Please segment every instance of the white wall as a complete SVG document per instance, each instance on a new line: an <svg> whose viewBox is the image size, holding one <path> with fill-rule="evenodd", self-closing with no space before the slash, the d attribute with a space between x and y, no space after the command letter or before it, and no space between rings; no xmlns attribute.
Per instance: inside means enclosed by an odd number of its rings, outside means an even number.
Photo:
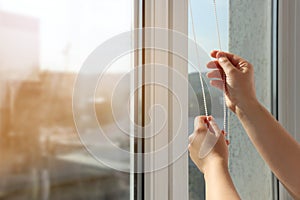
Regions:
<svg viewBox="0 0 300 200"><path fill-rule="evenodd" d="M257 96L261 103L265 105L269 110L271 107L271 18L271 0L230 0L229 13L229 51L237 54L249 60L255 66L255 76ZM260 200L265 200L272 199L272 179L271 172L268 167L261 158L253 146L238 120L231 112L229 119L231 134L230 139L231 143L230 148L230 172L237 189L243 200L251 199Z"/></svg>

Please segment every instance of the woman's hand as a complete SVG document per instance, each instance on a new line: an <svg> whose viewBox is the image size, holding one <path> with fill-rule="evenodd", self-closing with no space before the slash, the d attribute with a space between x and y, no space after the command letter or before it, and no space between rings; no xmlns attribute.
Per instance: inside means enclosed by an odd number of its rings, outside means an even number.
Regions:
<svg viewBox="0 0 300 200"><path fill-rule="evenodd" d="M208 63L207 68L215 69L207 74L208 78L213 78L216 80L211 80L211 85L212 85L220 89L224 89L224 79L226 82L225 86L226 98L226 104L232 111L236 113L250 139L262 157L270 167L272 171L295 199L300 199L300 173L299 169L300 165L300 161L299 157L300 153L300 145L278 122L257 100L255 95L254 76L253 66L244 59L232 54L218 51L212 51L211 56L218 59ZM201 161L197 161L202 168L206 171L207 162ZM225 74L227 78L224 78L223 74Z"/></svg>
<svg viewBox="0 0 300 200"><path fill-rule="evenodd" d="M212 150L205 158L201 159L199 157L199 151L206 135L208 132L208 121L212 119L211 117L201 116L195 118L194 127L194 132L189 137L189 143L190 141L189 148L190 156L194 163L196 164L200 171L202 171L205 175L205 173L210 166L213 165L217 164L227 168L228 164L228 149L225 138L223 134L221 134L217 142Z"/></svg>
<svg viewBox="0 0 300 200"><path fill-rule="evenodd" d="M254 79L254 73L253 66L249 62L242 58L233 54L217 51L212 51L211 54L212 57L218 59L207 64L207 67L214 70L207 73L207 78L211 78L215 79L210 81L211 85L222 90L224 89L224 80L226 80L225 90L226 98L226 104L232 111L236 113L243 110L248 103L252 103L257 101L256 99Z"/></svg>
<svg viewBox="0 0 300 200"><path fill-rule="evenodd" d="M195 122L194 124L195 128L193 134L189 138L190 143L189 146L190 157L197 166L204 174L206 189L206 199L209 200L219 199L226 200L238 200L240 199L238 194L231 179L228 169L228 148L223 134L220 134L217 142L213 148L205 158L201 159L199 157L199 151L203 142L205 138L206 134L208 134L208 127L209 121L212 117L200 116L195 118Z"/></svg>

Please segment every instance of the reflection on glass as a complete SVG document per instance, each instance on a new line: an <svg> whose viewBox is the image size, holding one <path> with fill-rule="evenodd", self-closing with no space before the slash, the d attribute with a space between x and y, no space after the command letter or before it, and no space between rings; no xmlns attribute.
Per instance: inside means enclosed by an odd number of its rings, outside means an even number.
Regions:
<svg viewBox="0 0 300 200"><path fill-rule="evenodd" d="M125 199L129 199L129 174L116 171L98 162L88 153L79 140L73 118L72 107L72 95L73 87L79 68L90 52L107 39L114 35L131 29L132 5L132 0L103 1L89 0L70 1L70 0L55 1L19 0L21 1L0 0L0 132L1 136L0 145L0 199ZM94 102L100 123L104 123L108 126L113 126L114 121L108 117L111 94L107 93L96 98ZM112 78L121 76L130 65L129 61L123 61L115 64L113 73L106 75ZM111 133L117 143L125 149L129 148L129 137L118 137L119 133L117 129L111 129ZM95 124L89 124L89 115L83 116L86 124L86 134L96 134ZM105 148L103 141L94 141L100 151L112 151ZM128 87L124 87L122 92L118 98L122 99L124 95L129 95L129 79ZM111 79L107 79L105 83L107 92L113 89L109 87ZM129 164L129 159L123 161Z"/></svg>

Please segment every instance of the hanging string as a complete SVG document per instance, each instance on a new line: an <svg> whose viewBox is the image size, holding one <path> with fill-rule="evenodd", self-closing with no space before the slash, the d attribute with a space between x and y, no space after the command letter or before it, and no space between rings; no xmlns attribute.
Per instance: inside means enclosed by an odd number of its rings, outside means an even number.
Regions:
<svg viewBox="0 0 300 200"><path fill-rule="evenodd" d="M228 115L227 114L226 99L226 95L225 97L226 91L226 74L224 73L222 74L224 82L223 87L223 105L224 118L223 125L223 130L228 133L227 137L229 137L229 131L227 125L227 119ZM217 11L217 7L216 0L213 0L214 12L216 25L217 33L218 38L219 50L222 51L221 40L219 24L219 21Z"/></svg>
<svg viewBox="0 0 300 200"><path fill-rule="evenodd" d="M227 119L228 117L227 113L226 100L225 92L226 86L226 76L224 72L223 77L224 83L223 88L224 92L223 93L223 115L224 113L223 129L226 133L227 131L227 138L229 138L229 131L228 129L229 123L227 123ZM196 51L197 55L197 60L198 64L200 64L199 53L199 51L197 39L195 31L194 19L192 9L191 1L188 0L189 8L191 17L192 29L193 34L193 38L195 42ZM222 51L221 40L219 24L219 21L217 13L217 7L216 0L213 0L214 13L215 17L216 26L218 39L219 50ZM203 98L203 102L205 111L205 115L208 116L208 115L205 91L204 88L203 79L200 70L199 75Z"/></svg>
<svg viewBox="0 0 300 200"><path fill-rule="evenodd" d="M216 25L218 40L219 50L222 51L221 42L220 32L219 25L219 21L217 13L217 9L216 0L213 0L214 12Z"/></svg>
<svg viewBox="0 0 300 200"><path fill-rule="evenodd" d="M193 38L195 42L196 54L197 54L196 58L197 56L197 61L198 65L200 65L199 52L198 44L195 32L195 28L194 23L192 9L191 2L189 2L189 0L188 1L191 17L192 28L193 34ZM203 78L202 77L201 70L199 70L199 77L201 85L203 100L203 101L205 112L206 117L208 117L208 112L207 105L206 96L204 88Z"/></svg>

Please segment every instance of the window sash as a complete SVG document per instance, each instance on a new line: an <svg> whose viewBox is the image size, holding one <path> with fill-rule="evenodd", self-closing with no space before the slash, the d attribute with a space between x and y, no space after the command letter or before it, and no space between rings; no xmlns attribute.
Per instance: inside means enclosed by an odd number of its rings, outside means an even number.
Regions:
<svg viewBox="0 0 300 200"><path fill-rule="evenodd" d="M300 37L296 37L300 35L300 2L297 0L291 0L287 1L283 0L278 0L278 8L279 12L278 25L278 117L281 124L300 142L300 127L299 123L300 117L300 107L297 105L300 100L300 92L297 88L297 79L300 75L299 67L297 67L300 60L298 56L300 53ZM292 198L280 183L279 190L279 200L288 200Z"/></svg>
<svg viewBox="0 0 300 200"><path fill-rule="evenodd" d="M153 113L154 123L150 123L150 128L144 130L143 135L152 135L151 131L155 130L158 121L166 120L166 123L162 130L156 135L148 139L144 139L138 142L143 146L143 151L148 152L153 152L158 150L162 147L168 145L169 150L159 155L159 158L153 156L147 159L134 162L140 162L145 166L152 166L154 170L149 172L137 175L136 182L134 185L140 184L143 188L137 187L137 189L142 191L136 191L136 199L154 200L155 199L172 199L177 200L188 199L188 158L187 151L178 159L166 167L156 170L160 160L173 160L174 151L178 149L183 149L187 146L188 134L183 131L187 131L188 107L184 106L181 109L181 114L175 112L179 109L174 109L176 105L172 102L170 94L157 85L151 85L144 88L138 95L142 96L141 101L142 107L141 112L136 112L136 118L141 115L140 125L144 126L149 123L148 118L149 112L153 106L158 105L162 106L167 112L167 119L164 119L155 109ZM136 74L136 78L145 83L151 82L156 83L166 83L170 92L174 88L181 87L182 91L176 94L182 106L187 105L188 98L187 91L188 86L184 83L173 79L175 75L173 69L187 79L188 75L188 71L187 62L183 61L171 53L166 53L152 49L145 49L146 44L156 47L162 45L156 35L148 32L142 34L141 38L142 42L142 51L137 51L137 56L136 64L143 64ZM142 10L140 19L143 21L135 24L140 28L147 28L151 27L175 30L187 35L188 29L187 1L177 0L170 0L166 1L156 0L139 0L139 9ZM177 41L169 35L164 35L169 39L162 41L170 52L176 48L187 54L187 44L177 44ZM181 142L176 143L176 147L169 144L176 133L174 130L179 122L181 119L181 133L177 136ZM147 66L153 64L165 65L169 67L162 70L158 70ZM182 119L178 117L180 114Z"/></svg>

